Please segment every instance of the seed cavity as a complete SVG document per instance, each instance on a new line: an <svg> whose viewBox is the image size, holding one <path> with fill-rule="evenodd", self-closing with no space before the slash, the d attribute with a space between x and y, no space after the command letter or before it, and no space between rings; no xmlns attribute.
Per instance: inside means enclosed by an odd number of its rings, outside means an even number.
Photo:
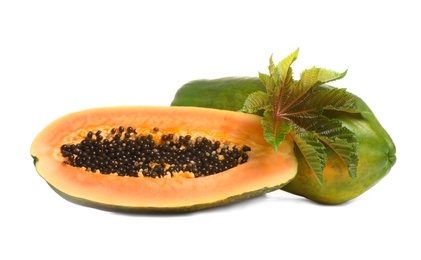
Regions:
<svg viewBox="0 0 421 260"><path fill-rule="evenodd" d="M61 154L64 158L63 164L75 167L83 168L87 171L105 174L116 174L120 176L160 178L181 177L193 178L212 175L222 172L247 162L251 148L245 145L239 146L213 141L203 136L199 136L193 139L191 135L179 135L175 133L163 134L157 126L153 128L151 133L144 135L138 134L134 128L120 126L106 130L88 131L81 141L63 144L60 148ZM160 137L157 141L156 136Z"/></svg>

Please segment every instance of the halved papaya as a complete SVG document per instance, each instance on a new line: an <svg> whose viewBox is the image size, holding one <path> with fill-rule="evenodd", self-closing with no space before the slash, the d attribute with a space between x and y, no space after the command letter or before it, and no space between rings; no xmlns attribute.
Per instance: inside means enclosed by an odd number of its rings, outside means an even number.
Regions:
<svg viewBox="0 0 421 260"><path fill-rule="evenodd" d="M243 113L203 108L181 107L135 107L128 106L96 108L73 113L56 120L39 133L33 142L30 150L36 169L40 175L56 192L69 201L83 205L107 210L120 211L184 212L204 209L232 203L279 189L295 177L297 170L297 161L294 155L293 142L289 139L282 143L277 152L263 139L263 134L255 134L262 131L260 117ZM199 164L209 168L196 169ZM141 145L142 140L150 143ZM128 155L138 154L134 158Z"/></svg>

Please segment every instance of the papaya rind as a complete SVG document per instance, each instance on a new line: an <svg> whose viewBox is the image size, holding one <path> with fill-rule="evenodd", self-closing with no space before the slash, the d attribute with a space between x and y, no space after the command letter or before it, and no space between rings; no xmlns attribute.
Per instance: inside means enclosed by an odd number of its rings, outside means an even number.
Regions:
<svg viewBox="0 0 421 260"><path fill-rule="evenodd" d="M190 81L178 89L170 106L188 106L203 107L233 111L237 111L241 109L245 100L249 93L256 91L265 91L265 87L259 79L254 77L227 77L216 80L211 80L203 79ZM216 88L219 93L214 93Z"/></svg>
<svg viewBox="0 0 421 260"><path fill-rule="evenodd" d="M49 184L50 187L58 194L62 197L70 202L83 206L97 209L107 211L125 213L158 213L162 214L169 213L188 213L225 206L243 201L263 195L267 193L272 192L278 190L289 182L281 184L271 187L267 187L257 190L244 193L229 197L228 198L210 203L205 203L185 206L173 207L134 207L108 204L100 203L77 197L71 196L57 189L53 186Z"/></svg>

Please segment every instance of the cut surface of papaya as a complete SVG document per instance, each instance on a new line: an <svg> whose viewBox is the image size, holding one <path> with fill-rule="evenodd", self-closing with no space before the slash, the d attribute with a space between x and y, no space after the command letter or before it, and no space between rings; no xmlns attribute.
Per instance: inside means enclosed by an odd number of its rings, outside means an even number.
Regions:
<svg viewBox="0 0 421 260"><path fill-rule="evenodd" d="M181 212L194 211L229 204L279 189L295 177L297 169L297 161L294 155L293 142L288 139L279 148L277 152L264 140L259 117L242 113L212 109L185 107L148 107L127 106L95 108L72 113L56 120L49 125L36 136L30 150L37 172L58 194L75 203L96 208L115 211L146 212Z"/></svg>

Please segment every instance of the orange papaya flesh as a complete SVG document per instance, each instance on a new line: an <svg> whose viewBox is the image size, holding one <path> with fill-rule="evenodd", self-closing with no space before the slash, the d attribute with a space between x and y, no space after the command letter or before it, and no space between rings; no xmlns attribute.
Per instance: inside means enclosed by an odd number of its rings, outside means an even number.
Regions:
<svg viewBox="0 0 421 260"><path fill-rule="evenodd" d="M327 149L326 165L323 174L324 185L322 185L307 165L300 153L296 152L297 159L299 164L297 175L290 183L284 186L282 190L304 197L319 203L328 204L339 204L358 197L387 175L396 161L396 146L387 132L382 126L366 103L356 95L354 95L357 102L359 113L333 112L325 112L326 116L340 120L344 125L354 132L359 143L358 154L359 160L356 179L349 177L347 170L333 153ZM196 80L186 83L177 91L171 104L173 106L192 106L223 109L235 111L241 109L246 97L251 93L264 90L263 84L256 78L227 78ZM237 96L237 99L233 98L226 102L223 96ZM206 95L200 95L202 89L206 89ZM323 85L320 88L330 88L333 86ZM241 85L247 86L241 89Z"/></svg>
<svg viewBox="0 0 421 260"><path fill-rule="evenodd" d="M30 150L37 172L56 192L69 201L82 205L106 210L140 212L189 212L229 204L276 190L292 180L296 173L297 165L293 150L293 142L289 140L282 144L278 152L274 152L272 147L264 141L262 135L249 135L261 130L259 117L236 112L212 109L185 107L132 107L109 107L90 109L73 113L56 120L49 125L36 136ZM112 129L121 126L132 126L136 135L149 136L159 145L164 142L162 136L171 134L182 136L190 135L192 139L197 137L228 144L228 149L246 146L248 160L233 167L211 175L195 177L187 170L151 177L138 173L137 177L128 175L123 176L117 172L103 174L99 170L87 169L90 167L73 165L71 160L63 154L62 147L80 144L90 132L96 133L101 130L101 139L107 139ZM149 166L165 165L161 158L157 161L151 161ZM122 135L118 140L124 140ZM95 140L97 136L90 137ZM224 160L223 155L219 160Z"/></svg>

